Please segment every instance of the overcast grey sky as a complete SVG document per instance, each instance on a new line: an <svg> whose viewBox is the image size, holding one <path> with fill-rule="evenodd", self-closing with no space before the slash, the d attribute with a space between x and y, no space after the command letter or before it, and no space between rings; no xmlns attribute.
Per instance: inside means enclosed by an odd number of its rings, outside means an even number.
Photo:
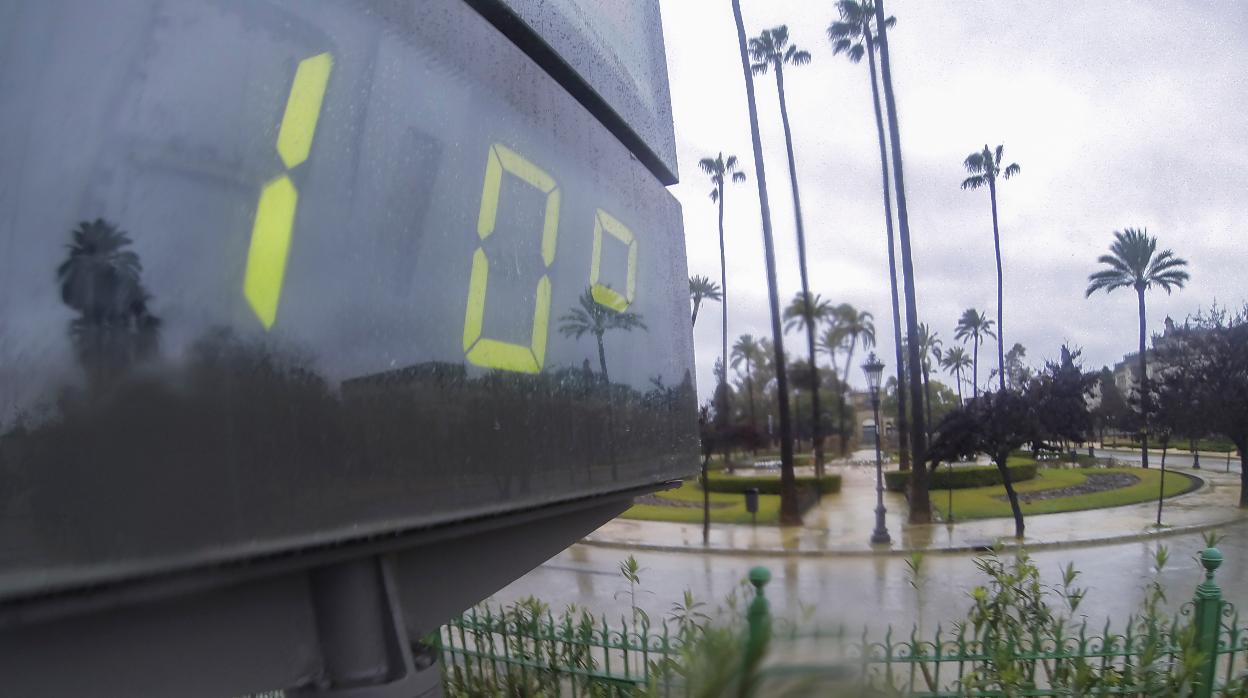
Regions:
<svg viewBox="0 0 1248 698"><path fill-rule="evenodd" d="M1248 95L1248 2L1046 2L887 0L886 8L899 21L889 35L900 119L920 319L930 323L949 347L960 310L972 306L995 317L995 273L988 192L960 190L965 155L985 145L1005 144L1006 162L1019 162L1023 172L998 190L1005 286L1005 347L1021 341L1031 365L1056 356L1063 341L1082 348L1088 368L1114 363L1136 343L1136 305L1130 290L1084 299L1086 279L1118 228L1143 227L1190 262L1188 288L1169 297L1159 291L1148 296L1150 331L1159 331L1167 313L1177 320L1213 301L1236 304L1245 300L1242 243L1248 196ZM812 291L875 313L879 355L892 364L893 347L879 164L867 66L833 55L824 31L836 13L833 1L742 0L747 34L787 23L793 42L812 53L812 64L786 71L786 90L802 197ZM758 203L743 80L729 0L661 0L682 182L671 189L683 204L690 273L719 277L715 208L707 196L711 186L696 162L719 151L739 156L750 181L728 191L726 217L730 341L741 333L770 336ZM778 258L781 297L786 303L800 287L790 189L774 77L755 77ZM713 390L713 363L719 352L719 305L702 312L695 333L700 393L705 400ZM995 346L986 343L981 354L981 385L995 361ZM802 336L790 333L786 349L805 351Z"/></svg>

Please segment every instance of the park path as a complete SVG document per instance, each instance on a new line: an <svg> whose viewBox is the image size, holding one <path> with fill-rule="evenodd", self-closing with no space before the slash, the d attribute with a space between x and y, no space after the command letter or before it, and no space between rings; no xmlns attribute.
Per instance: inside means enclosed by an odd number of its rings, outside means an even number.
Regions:
<svg viewBox="0 0 1248 698"><path fill-rule="evenodd" d="M869 541L874 525L875 491L874 466L860 465L836 465L829 470L843 476L841 493L827 496L805 515L805 526L798 528L712 524L709 546L703 547L701 525L615 519L584 538L586 545L657 551L689 551L759 555L864 555L881 553L906 554L912 551L962 551L982 548L1000 539L1012 544L1013 523L1011 519L988 519L975 521L910 525L904 521L906 506L902 494L885 492L886 524L894 541L888 546L871 547ZM1165 500L1162 529L1155 529L1156 501L1105 509L1027 516L1025 545L1030 549L1146 539L1228 525L1244 519L1238 505L1240 485L1238 472L1227 473L1209 468L1193 470L1188 463L1172 469L1201 478L1205 483L1196 491Z"/></svg>

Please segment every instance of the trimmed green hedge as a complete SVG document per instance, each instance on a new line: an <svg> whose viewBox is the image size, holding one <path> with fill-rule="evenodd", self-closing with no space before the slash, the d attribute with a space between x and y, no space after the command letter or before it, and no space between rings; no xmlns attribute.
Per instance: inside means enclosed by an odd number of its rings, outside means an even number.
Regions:
<svg viewBox="0 0 1248 698"><path fill-rule="evenodd" d="M984 466L961 467L952 469L942 468L933 473L930 478L929 489L937 490L973 488L1003 484L1001 474L995 465ZM1034 462L1008 465L1012 483L1035 479L1038 466ZM889 471L884 473L887 490L894 492L905 491L910 478L910 471Z"/></svg>
<svg viewBox="0 0 1248 698"><path fill-rule="evenodd" d="M732 493L739 494L744 493L746 489L755 488L759 489L760 494L780 494L780 476L755 476L751 477L720 475L712 472L709 476L709 491L714 492ZM827 494L838 493L841 488L841 475L827 474L822 479L822 493ZM797 486L815 489L817 481L813 475L796 477Z"/></svg>

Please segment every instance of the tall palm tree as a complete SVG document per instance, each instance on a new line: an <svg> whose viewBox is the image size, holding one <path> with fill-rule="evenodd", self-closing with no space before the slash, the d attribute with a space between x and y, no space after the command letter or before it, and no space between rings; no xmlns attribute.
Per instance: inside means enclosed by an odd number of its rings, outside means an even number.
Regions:
<svg viewBox="0 0 1248 698"><path fill-rule="evenodd" d="M930 396L930 380L931 358L935 358L939 363L942 342L937 333L932 331L927 323L919 323L919 340L923 385L924 403L926 407L926 411L929 439L932 422Z"/></svg>
<svg viewBox="0 0 1248 698"><path fill-rule="evenodd" d="M818 343L819 349L828 354L833 374L839 377L840 373L838 366L838 353L846 347L846 336L843 328L840 324L838 319L835 315L829 319L820 336Z"/></svg>
<svg viewBox="0 0 1248 698"><path fill-rule="evenodd" d="M579 339L586 334L592 334L596 340L603 384L610 384L605 356L604 337L606 332L614 330L632 331L634 329L647 329L640 314L629 311L621 312L598 303L593 297L591 289L587 289L578 299L579 307L574 307L565 315L561 317L559 331L565 336Z"/></svg>
<svg viewBox="0 0 1248 698"><path fill-rule="evenodd" d="M875 331L872 313L865 311L859 311L850 304L844 303L836 307L834 322L843 338L843 342L847 349L843 376L840 380L841 398L839 402L839 427L842 458L848 453L847 415L844 407L847 401L845 393L849 391L849 374L853 365L853 354L860 341L863 349L869 349L875 346Z"/></svg>
<svg viewBox="0 0 1248 698"><path fill-rule="evenodd" d="M888 120L897 211L898 236L901 250L903 290L905 298L909 380L907 384L911 405L918 406L921 400L920 371L917 338L917 306L901 145L901 140L895 94L893 89L888 38L888 22L884 8L884 0L874 0L874 4L884 98ZM928 474L925 463L927 446L922 410L915 408L910 424L911 458L914 466L910 481L910 523L929 523L931 519L931 507L928 489Z"/></svg>
<svg viewBox="0 0 1248 698"><path fill-rule="evenodd" d="M723 298L722 287L703 275L697 275L689 277L689 291L692 304L691 325L696 326L696 321L701 304L705 301L722 302Z"/></svg>
<svg viewBox="0 0 1248 698"><path fill-rule="evenodd" d="M965 168L972 175L961 183L961 189L977 189L985 186L989 189L993 228L997 278L997 316L996 327L998 351L998 372L1000 391L1006 390L1006 376L1004 355L1003 314L1003 278L997 208L997 178L1008 179L1019 174L1022 170L1016 162L1002 168L1003 145L998 145L994 151L985 144L982 151L970 154L964 161Z"/></svg>
<svg viewBox="0 0 1248 698"><path fill-rule="evenodd" d="M941 367L955 376L959 405L963 404L962 385L963 381L962 374L972 368L972 358L967 356L962 346L955 346L945 351L941 360Z"/></svg>
<svg viewBox="0 0 1248 698"><path fill-rule="evenodd" d="M973 308L967 308L959 319L955 331L955 338L965 344L968 340L972 340L973 354L973 365L972 376L973 398L977 398L979 390L978 377L978 348L984 341L984 337L994 337L993 328L993 322L983 313Z"/></svg>
<svg viewBox="0 0 1248 698"><path fill-rule="evenodd" d="M1133 288L1137 293L1139 328L1138 347L1140 392L1143 422L1141 454L1143 468L1148 468L1147 436L1148 432L1149 394L1146 353L1146 316L1145 291L1154 287L1162 288L1169 294L1175 288L1182 289L1191 276L1183 269L1187 266L1186 260L1178 257L1169 249L1156 253L1157 240L1144 229L1127 228L1123 231L1115 231L1109 254L1100 256L1097 261L1105 267L1089 276L1085 298L1100 290L1109 293L1119 288Z"/></svg>
<svg viewBox="0 0 1248 698"><path fill-rule="evenodd" d="M100 322L109 317L123 315L142 293L140 279L142 268L137 253L127 248L133 243L127 234L102 218L91 222L82 222L71 232L72 242L67 245L68 257L57 267L57 275L63 302L89 321Z"/></svg>
<svg viewBox="0 0 1248 698"><path fill-rule="evenodd" d="M782 25L762 32L748 42L751 61L750 69L753 74L764 74L773 70L776 80L782 125L785 139L794 211L802 295L806 300L813 300L810 293L803 221L784 81L784 66L803 66L811 61L811 54L790 44L787 26ZM819 391L815 389L812 393L812 438L814 445L816 475L822 474L824 456L822 439L821 412ZM812 316L814 309L808 302L806 310L806 334L809 365L816 366L816 337L813 329L817 324Z"/></svg>
<svg viewBox="0 0 1248 698"><path fill-rule="evenodd" d="M759 194L762 234L764 245L772 329L772 348L774 352L774 371L777 387L777 407L781 446L781 494L780 521L781 525L801 525L801 519L797 503L795 474L793 470L792 429L789 411L788 390L774 249L774 242L753 79L744 26L739 0L731 0L745 85L757 186Z"/></svg>
<svg viewBox="0 0 1248 698"><path fill-rule="evenodd" d="M63 303L80 314L70 322L69 335L92 388L98 388L134 361L150 357L156 352L161 321L148 310L150 298L141 281L142 267L137 253L129 248L132 242L127 234L102 218L89 222L83 221L71 233L67 257L56 269Z"/></svg>
<svg viewBox="0 0 1248 698"><path fill-rule="evenodd" d="M807 304L807 296L802 292L797 292L783 311L785 333L798 329L808 332L813 332L817 333L820 326L835 315L835 307L818 293Z"/></svg>
<svg viewBox="0 0 1248 698"><path fill-rule="evenodd" d="M847 350L844 375L842 379L843 384L848 384L849 373L853 362L852 358L859 341L865 350L875 347L875 330L872 313L858 310L846 302L837 307L838 326L843 335Z"/></svg>
<svg viewBox="0 0 1248 698"><path fill-rule="evenodd" d="M808 339L817 336L820 326L835 316L835 307L818 293L808 300L808 296L799 290L784 310L783 315L785 322L783 330L787 333L799 328L806 333ZM815 468L817 477L823 475L822 414L818 390L812 390L812 436L815 455ZM816 375L818 371L818 364L813 361L807 361L800 364L807 372L812 365ZM791 365L800 365L795 361Z"/></svg>
<svg viewBox="0 0 1248 698"><path fill-rule="evenodd" d="M898 289L887 149L875 61L874 3L870 0L842 0L836 4L841 18L828 27L827 34L833 45L833 55L845 53L852 63L859 63L866 54L872 93L872 104L876 125L880 160L889 270L897 384L904 384L903 374L905 365L902 353L902 327ZM900 468L907 471L910 467L908 426L905 391L897 391L897 422L900 451ZM893 16L885 20L886 26L891 27L897 22Z"/></svg>
<svg viewBox="0 0 1248 698"><path fill-rule="evenodd" d="M750 334L744 334L737 339L732 348L731 355L731 367L737 371L744 367L746 378L745 382L749 401L750 422L754 430L758 428L756 416L754 389L754 377L756 368L765 357L763 357L763 346Z"/></svg>
<svg viewBox="0 0 1248 698"><path fill-rule="evenodd" d="M724 228L724 202L727 182L740 183L746 180L746 174L737 170L737 156L729 155L726 159L721 151L715 158L704 158L699 161L699 168L709 176L713 186L709 194L710 199L718 206L718 226L721 278L720 282L721 298L721 358L726 366L728 353L727 327L728 309L727 305L726 266ZM720 382L726 384L726 367L719 376ZM727 405L720 405L721 414L727 414Z"/></svg>

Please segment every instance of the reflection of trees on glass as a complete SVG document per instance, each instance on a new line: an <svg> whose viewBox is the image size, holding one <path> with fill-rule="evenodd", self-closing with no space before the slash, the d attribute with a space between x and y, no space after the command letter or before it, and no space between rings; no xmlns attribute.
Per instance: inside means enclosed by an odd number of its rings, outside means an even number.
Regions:
<svg viewBox="0 0 1248 698"><path fill-rule="evenodd" d="M573 307L568 314L561 317L559 330L563 335L577 339L588 333L593 334L596 340L603 383L609 383L603 338L606 332L613 330L631 331L637 328L647 330L640 314L629 311L617 311L597 303L593 298L591 289L587 289L578 300L580 307Z"/></svg>
<svg viewBox="0 0 1248 698"><path fill-rule="evenodd" d="M134 362L153 356L157 350L161 321L148 310L150 296L141 283L142 268L138 255L128 248L132 242L126 233L102 218L91 222L83 222L73 231L67 259L57 267L57 276L63 302L80 315L70 323L69 332L76 352L92 387L99 387L107 377L116 374Z"/></svg>

